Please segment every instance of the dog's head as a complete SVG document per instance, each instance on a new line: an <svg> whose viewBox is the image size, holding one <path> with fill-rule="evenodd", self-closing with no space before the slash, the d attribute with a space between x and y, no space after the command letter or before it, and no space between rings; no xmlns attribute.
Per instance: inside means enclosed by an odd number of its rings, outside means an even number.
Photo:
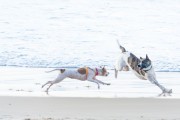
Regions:
<svg viewBox="0 0 180 120"><path fill-rule="evenodd" d="M104 65L103 68L101 65L100 68L98 71L98 75L101 76L108 76L109 75L109 71L108 73L107 70Z"/></svg>
<svg viewBox="0 0 180 120"><path fill-rule="evenodd" d="M149 70L151 67L151 61L148 56L147 54L146 57L147 58L144 58L140 57L140 64L139 62L138 66L140 69L141 70Z"/></svg>

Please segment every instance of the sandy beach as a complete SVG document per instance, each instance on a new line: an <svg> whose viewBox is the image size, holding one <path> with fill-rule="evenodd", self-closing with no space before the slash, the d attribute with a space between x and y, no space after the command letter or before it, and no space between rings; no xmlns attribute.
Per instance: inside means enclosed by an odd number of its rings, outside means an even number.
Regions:
<svg viewBox="0 0 180 120"><path fill-rule="evenodd" d="M178 85L180 84L178 72L157 72L157 76L160 83L169 88L173 88L173 93L171 96L161 97L156 96L161 92L156 86L152 84L148 81L142 81L138 79L130 72L125 72L119 73L118 79L115 79L114 76L113 71L110 71L110 76L106 77L99 77L99 79L103 81L109 82L112 84L109 86L101 86L101 90L98 90L96 84L71 79L67 79L58 84L53 86L48 95L44 92L46 90L41 88L41 85L47 81L56 77L58 72L46 73L44 71L51 70L51 68L28 68L6 67L1 67L0 88L0 119L5 120L180 120L180 90Z"/></svg>
<svg viewBox="0 0 180 120"><path fill-rule="evenodd" d="M0 119L25 120L180 120L180 99L166 99L144 98L77 98L55 97L14 97L0 96L0 107L1 105L0 114Z"/></svg>

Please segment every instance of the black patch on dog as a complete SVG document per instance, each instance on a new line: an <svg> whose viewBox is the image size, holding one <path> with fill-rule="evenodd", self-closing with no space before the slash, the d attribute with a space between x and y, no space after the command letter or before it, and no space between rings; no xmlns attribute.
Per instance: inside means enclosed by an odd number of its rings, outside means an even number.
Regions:
<svg viewBox="0 0 180 120"><path fill-rule="evenodd" d="M65 69L60 69L60 72L63 73L65 72Z"/></svg>

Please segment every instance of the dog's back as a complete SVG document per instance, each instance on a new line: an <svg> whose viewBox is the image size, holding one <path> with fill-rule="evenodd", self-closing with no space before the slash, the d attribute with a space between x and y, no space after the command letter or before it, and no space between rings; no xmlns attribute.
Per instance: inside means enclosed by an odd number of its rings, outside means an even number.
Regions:
<svg viewBox="0 0 180 120"><path fill-rule="evenodd" d="M81 74L84 75L82 74L86 74L87 70L86 68L79 68L77 71Z"/></svg>
<svg viewBox="0 0 180 120"><path fill-rule="evenodd" d="M137 77L141 79L146 80L145 75L145 73L142 69L141 71L139 67L138 69L138 64L140 63L140 59L135 56L135 55L130 52L126 51L126 49L122 46L120 45L118 41L116 42L118 43L120 50L121 48L122 53L121 53L119 58L116 62L115 67L115 77L117 78L118 71L128 71L129 69L133 71L133 72Z"/></svg>
<svg viewBox="0 0 180 120"><path fill-rule="evenodd" d="M85 68L80 68L76 69L66 69L65 71L61 70L62 71L60 75L60 76L64 76L74 79L83 80L83 81L87 79L87 69Z"/></svg>

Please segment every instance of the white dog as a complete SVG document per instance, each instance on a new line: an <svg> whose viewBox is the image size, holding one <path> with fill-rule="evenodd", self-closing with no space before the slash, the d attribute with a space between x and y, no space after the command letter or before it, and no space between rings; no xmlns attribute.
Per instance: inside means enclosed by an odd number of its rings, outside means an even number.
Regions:
<svg viewBox="0 0 180 120"><path fill-rule="evenodd" d="M129 71L129 69L139 78L144 80L148 80L152 83L159 87L162 91L162 94L161 92L160 96L163 95L165 96L166 94L170 95L172 93L172 89L168 89L163 86L157 82L156 76L153 68L152 63L148 56L146 54L146 58L144 58L140 57L140 59L138 58L133 54L127 51L126 50L125 48L120 45L118 41L117 41L120 48L122 52L120 56L115 65L115 78L117 78L118 72L119 71Z"/></svg>
<svg viewBox="0 0 180 120"><path fill-rule="evenodd" d="M86 80L92 82L96 83L98 85L98 89L100 89L100 84L106 85L110 85L110 83L105 83L97 79L96 80L96 76L108 76L109 72L108 73L105 67L97 68L91 69L93 68L87 67L83 67L85 68L78 68L77 70L65 69L56 69L48 72L56 71L54 70L60 70L60 73L55 80L51 81L49 81L42 86L42 89L45 85L50 84L46 91L48 95L48 92L51 86L54 84L61 82L63 79L68 78L76 79L84 81Z"/></svg>

